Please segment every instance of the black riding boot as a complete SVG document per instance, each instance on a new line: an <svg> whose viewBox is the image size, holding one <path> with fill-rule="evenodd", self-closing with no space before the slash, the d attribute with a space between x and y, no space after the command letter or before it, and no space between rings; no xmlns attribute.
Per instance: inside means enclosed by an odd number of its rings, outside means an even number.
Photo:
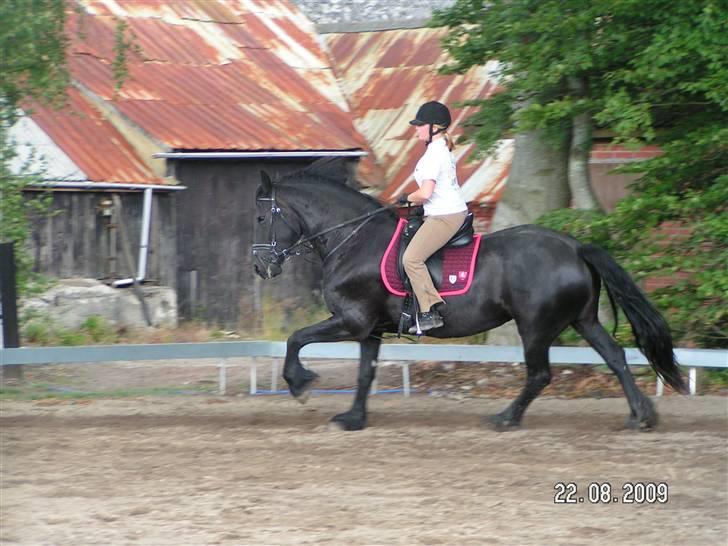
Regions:
<svg viewBox="0 0 728 546"><path fill-rule="evenodd" d="M409 329L409 334L414 334L418 333L418 324L419 326L419 331L423 332L444 326L444 321L438 309L443 303L438 303L431 307L430 311L417 314L417 323Z"/></svg>

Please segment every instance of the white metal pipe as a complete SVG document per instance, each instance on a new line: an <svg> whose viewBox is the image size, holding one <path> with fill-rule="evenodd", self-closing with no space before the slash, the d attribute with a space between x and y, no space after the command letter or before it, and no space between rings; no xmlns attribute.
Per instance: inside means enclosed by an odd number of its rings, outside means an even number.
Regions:
<svg viewBox="0 0 728 546"><path fill-rule="evenodd" d="M153 194L153 188L145 188L144 192L143 211L137 274L136 279L133 278L121 279L112 282L112 287L121 287L133 284L135 281L141 283L146 278L147 258L148 254L149 238L151 227L151 209Z"/></svg>
<svg viewBox="0 0 728 546"><path fill-rule="evenodd" d="M141 238L140 243L137 277L137 281L140 282L144 280L146 276L147 263L149 240L151 225L151 210L153 193L153 189L149 188L144 190L143 212Z"/></svg>
<svg viewBox="0 0 728 546"><path fill-rule="evenodd" d="M659 396L663 396L664 390L664 383L660 377L658 375L656 383L656 396L661 397Z"/></svg>
<svg viewBox="0 0 728 546"><path fill-rule="evenodd" d="M240 152L166 152L153 154L153 157L167 159L222 159L291 158L335 157L360 157L368 155L367 151L357 151L262 151Z"/></svg>
<svg viewBox="0 0 728 546"><path fill-rule="evenodd" d="M689 387L690 395L696 395L697 391L697 369L692 366L689 370Z"/></svg>
<svg viewBox="0 0 728 546"><path fill-rule="evenodd" d="M27 185L29 188L48 189L64 189L95 190L145 190L150 189L160 191L178 191L186 189L186 186L176 185L146 184L120 183L79 182L40 182Z"/></svg>

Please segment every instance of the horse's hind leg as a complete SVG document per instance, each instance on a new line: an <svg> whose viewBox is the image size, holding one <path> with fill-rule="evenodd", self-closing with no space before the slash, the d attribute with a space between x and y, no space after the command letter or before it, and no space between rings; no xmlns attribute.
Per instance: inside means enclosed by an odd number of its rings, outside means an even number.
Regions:
<svg viewBox="0 0 728 546"><path fill-rule="evenodd" d="M548 355L549 346L553 340L550 337L547 341L543 339L536 339L532 340L524 339L524 347L527 370L527 377L526 384L519 396L502 412L487 418L488 422L497 430L501 431L511 429L519 426L523 415L528 406L551 381L550 365Z"/></svg>
<svg viewBox="0 0 728 546"><path fill-rule="evenodd" d="M575 322L573 326L584 338L602 357L610 368L617 376L622 386L630 407L631 413L626 425L631 429L648 430L657 425L658 417L651 400L640 391L627 364L623 350L596 319L587 319Z"/></svg>
<svg viewBox="0 0 728 546"><path fill-rule="evenodd" d="M377 359L381 342L380 338L369 337L361 342L361 355L358 378L357 390L354 402L352 408L347 412L334 416L331 420L335 425L346 431L360 430L366 427L367 421L367 401L370 387L375 377L376 372L376 368L372 363Z"/></svg>

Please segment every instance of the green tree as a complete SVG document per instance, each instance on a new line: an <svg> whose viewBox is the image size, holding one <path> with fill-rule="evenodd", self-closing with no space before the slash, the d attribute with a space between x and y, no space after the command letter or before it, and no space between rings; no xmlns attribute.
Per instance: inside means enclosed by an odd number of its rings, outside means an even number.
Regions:
<svg viewBox="0 0 728 546"><path fill-rule="evenodd" d="M728 42L725 2L709 1L670 4L614 1L622 9L642 7L649 22L649 33L641 39L627 62L605 75L605 97L602 109L594 116L598 122L612 128L623 140L637 144L648 141L658 144L664 153L659 157L623 170L642 173L629 196L619 203L613 214L586 222L586 228L602 235L602 241L638 278L665 277L675 280L673 285L654 291L652 298L667 312L675 334L682 342L709 347L728 347L728 62L725 53ZM690 228L690 233L681 237L665 236L655 229L666 221Z"/></svg>
<svg viewBox="0 0 728 546"><path fill-rule="evenodd" d="M500 82L503 90L495 100L475 101L481 111L469 121L471 136L486 151L490 150L501 137L515 133L517 146L519 135L534 131L537 139L550 141L553 149L563 147L567 164L566 171L560 182L550 183L548 190L568 194L578 208L597 208L597 203L592 193L589 178L588 159L591 146L592 117L601 89L600 75L613 60L613 55L605 55L604 50L611 47L607 24L595 5L578 0L496 0L492 1L460 0L450 9L437 13L433 20L434 25L447 25L451 31L443 44L455 61L445 70L461 72L492 59L499 61ZM525 214L516 220L532 221L539 215ZM525 184L537 184L531 175ZM518 194L524 191L519 180Z"/></svg>
<svg viewBox="0 0 728 546"><path fill-rule="evenodd" d="M449 70L461 71L495 58L501 62L502 94L495 100L480 102L480 111L470 122L471 135L485 151L504 135L537 129L552 139L567 138L570 151L570 174L576 176L578 162L585 171L593 125L611 130L619 140L636 145L651 142L659 145L665 153L656 159L629 167L643 176L611 216L592 211L561 211L550 215L543 221L609 248L636 277L675 276L678 270L689 276L652 294L658 305L667 312L677 337L702 345L728 345L728 252L727 185L728 89L726 5L720 0L669 3L659 0L605 0L586 3L575 0L460 0L450 9L438 14L433 23L451 27L445 45L455 60ZM690 226L690 235L672 239L661 237L655 228L667 220ZM574 180L570 183L577 208L580 204Z"/></svg>
<svg viewBox="0 0 728 546"><path fill-rule="evenodd" d="M8 131L22 113L20 106L32 100L58 106L64 103L69 76L65 61L67 40L64 28L65 22L65 5L63 0L8 0L0 4L0 114L0 241L16 241L18 288L21 294L27 287L33 262L23 246L30 233L30 220L32 216L47 209L49 202L47 197L39 199L25 199L22 191L27 185L41 181L42 173L30 171L26 166L19 169L10 167L17 158L15 144Z"/></svg>
<svg viewBox="0 0 728 546"><path fill-rule="evenodd" d="M5 0L0 6L0 121L7 126L12 125L18 114L19 102L35 99L56 104L63 100L69 81L69 76L66 64L65 4L63 0Z"/></svg>
<svg viewBox="0 0 728 546"><path fill-rule="evenodd" d="M16 145L11 136L10 129L22 115L28 115L30 104L39 103L58 108L64 106L71 79L66 62L66 53L70 42L66 22L66 11L70 6L63 0L5 0L0 5L0 241L16 241L16 251L19 293L26 291L31 274L32 261L24 245L31 233L31 221L34 216L47 211L51 202L50 194L37 195L27 199L23 190L29 186L43 182L44 173L37 170L38 161L29 161L19 169ZM126 66L129 51L139 52L125 21L119 19L116 24L112 65L115 88L118 92L128 76ZM83 39L83 8L79 5L75 8L82 20L77 31L79 39ZM35 171L30 168L31 164L37 166Z"/></svg>

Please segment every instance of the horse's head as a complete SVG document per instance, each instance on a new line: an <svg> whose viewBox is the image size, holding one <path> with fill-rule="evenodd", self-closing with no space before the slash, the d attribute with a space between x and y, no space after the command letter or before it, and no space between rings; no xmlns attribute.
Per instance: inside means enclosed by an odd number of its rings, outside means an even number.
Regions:
<svg viewBox="0 0 728 546"><path fill-rule="evenodd" d="M293 215L284 213L281 209L277 194L277 187L266 172L261 171L261 182L256 192L256 214L254 228L253 254L256 262L254 266L255 272L264 279L268 279L278 276L282 271L282 264L289 255L288 251L301 236L301 230Z"/></svg>

